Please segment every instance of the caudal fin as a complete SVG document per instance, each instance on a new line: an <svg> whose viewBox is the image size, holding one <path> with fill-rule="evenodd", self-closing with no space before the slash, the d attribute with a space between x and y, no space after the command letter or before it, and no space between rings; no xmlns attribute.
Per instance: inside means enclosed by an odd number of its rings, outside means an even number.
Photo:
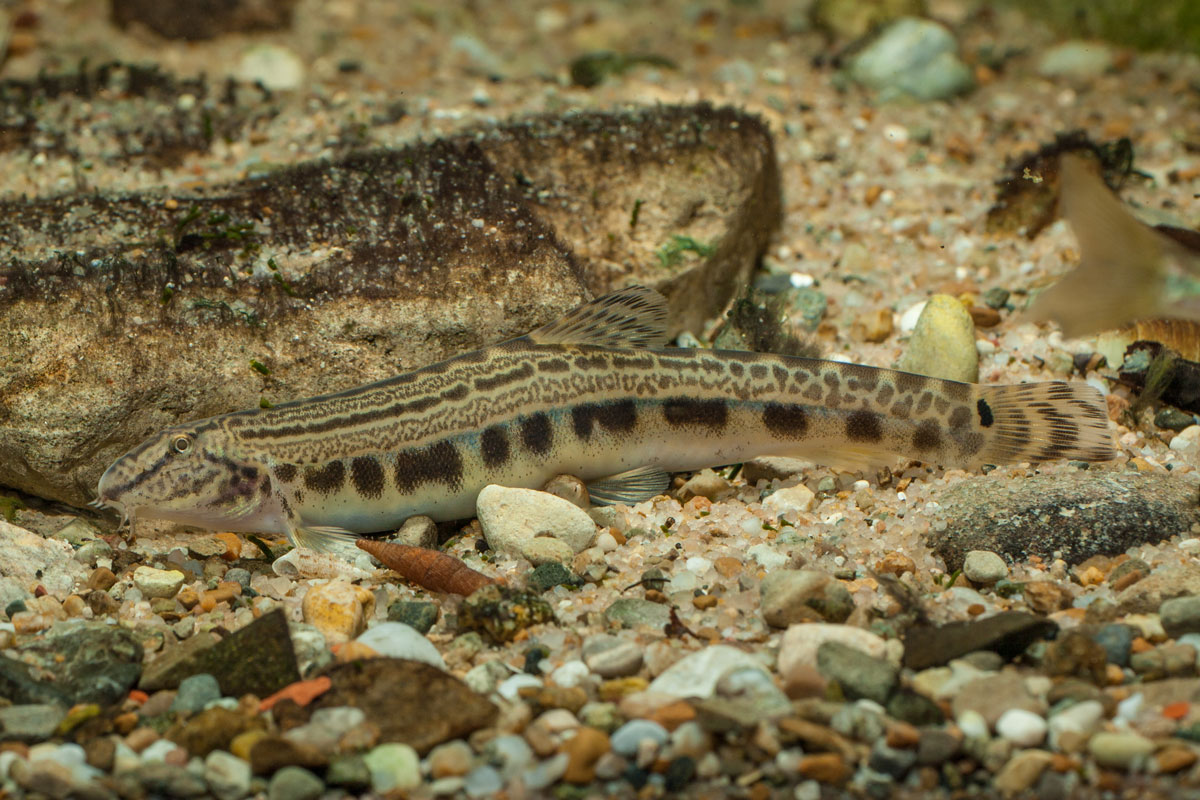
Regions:
<svg viewBox="0 0 1200 800"><path fill-rule="evenodd" d="M982 426L986 442L976 458L980 463L1005 464L1026 461L1034 462L1061 459L1085 461L1105 461L1116 456L1104 399L1095 388L1082 383L1042 382L1025 384L976 387L982 422L986 423L990 415L991 423Z"/></svg>

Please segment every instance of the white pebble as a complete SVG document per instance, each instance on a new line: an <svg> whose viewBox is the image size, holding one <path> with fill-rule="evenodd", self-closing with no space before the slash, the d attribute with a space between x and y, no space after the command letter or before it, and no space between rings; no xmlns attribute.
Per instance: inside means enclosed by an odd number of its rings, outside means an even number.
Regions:
<svg viewBox="0 0 1200 800"><path fill-rule="evenodd" d="M702 576L712 568L713 562L705 557L694 556L687 559L685 566L688 571L698 576Z"/></svg>
<svg viewBox="0 0 1200 800"><path fill-rule="evenodd" d="M1047 722L1038 714L1021 708L1013 708L1004 712L996 722L996 730L997 734L1017 746L1026 748L1040 745L1045 738L1047 730Z"/></svg>
<svg viewBox="0 0 1200 800"><path fill-rule="evenodd" d="M590 674L590 670L582 660L570 660L555 669L551 675L553 682L559 686L568 688L577 686L587 680Z"/></svg>
<svg viewBox="0 0 1200 800"><path fill-rule="evenodd" d="M519 693L522 688L531 687L535 687L539 688L543 685L543 681L538 677L525 673L513 675L513 676L503 681L497 688L497 693L506 700L515 701L519 698Z"/></svg>
<svg viewBox="0 0 1200 800"><path fill-rule="evenodd" d="M956 723L966 738L986 741L989 737L989 733L987 721L980 712L972 709L966 709L957 717Z"/></svg>

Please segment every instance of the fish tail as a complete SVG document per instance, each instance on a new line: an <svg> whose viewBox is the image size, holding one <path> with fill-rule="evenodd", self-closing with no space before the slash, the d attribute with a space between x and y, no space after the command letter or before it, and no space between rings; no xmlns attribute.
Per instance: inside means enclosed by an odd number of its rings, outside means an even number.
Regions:
<svg viewBox="0 0 1200 800"><path fill-rule="evenodd" d="M1025 461L1036 462L1058 459L1102 461L1116 457L1104 398L1095 388L1081 383L1041 382L1015 385L976 386L979 431L985 438L975 460L980 464L1005 464Z"/></svg>

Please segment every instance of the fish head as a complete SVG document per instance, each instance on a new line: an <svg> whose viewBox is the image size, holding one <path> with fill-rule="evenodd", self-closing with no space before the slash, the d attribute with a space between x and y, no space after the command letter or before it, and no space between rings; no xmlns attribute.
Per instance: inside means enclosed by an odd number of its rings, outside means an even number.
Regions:
<svg viewBox="0 0 1200 800"><path fill-rule="evenodd" d="M173 426L154 435L116 460L100 477L94 506L114 508L122 513L127 522L139 517L158 518L201 527L239 529L239 523L261 508L271 488L267 471L237 451L229 434L210 420L202 423Z"/></svg>

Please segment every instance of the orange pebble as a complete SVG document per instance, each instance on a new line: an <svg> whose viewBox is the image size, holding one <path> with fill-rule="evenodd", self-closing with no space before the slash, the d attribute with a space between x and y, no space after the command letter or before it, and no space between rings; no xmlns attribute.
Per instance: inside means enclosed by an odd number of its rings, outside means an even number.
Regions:
<svg viewBox="0 0 1200 800"><path fill-rule="evenodd" d="M380 655L377 651L365 644L355 641L350 641L337 646L335 654L337 660L342 663L354 661L362 659L375 658Z"/></svg>
<svg viewBox="0 0 1200 800"><path fill-rule="evenodd" d="M1190 703L1186 701L1171 702L1162 708L1162 715L1168 719L1179 720L1187 716L1190 710Z"/></svg>
<svg viewBox="0 0 1200 800"><path fill-rule="evenodd" d="M679 700L657 708L646 717L662 726L670 732L684 723L696 718L696 710L686 700Z"/></svg>
<svg viewBox="0 0 1200 800"><path fill-rule="evenodd" d="M240 558L242 549L242 539L234 533L224 532L216 534L216 538L225 544L227 549L222 558L229 561L234 561Z"/></svg>
<svg viewBox="0 0 1200 800"><path fill-rule="evenodd" d="M1143 653L1154 649L1154 646L1144 638L1139 636L1133 639L1131 647L1131 652L1134 654Z"/></svg>
<svg viewBox="0 0 1200 800"><path fill-rule="evenodd" d="M268 710L281 700L287 698L293 700L298 706L305 706L330 689L332 685L331 679L327 676L321 676L313 679L298 681L287 686L261 701L259 708L260 712Z"/></svg>
<svg viewBox="0 0 1200 800"><path fill-rule="evenodd" d="M149 695L144 691L136 689L129 690L128 699L131 701L140 705L144 703L149 699Z"/></svg>

